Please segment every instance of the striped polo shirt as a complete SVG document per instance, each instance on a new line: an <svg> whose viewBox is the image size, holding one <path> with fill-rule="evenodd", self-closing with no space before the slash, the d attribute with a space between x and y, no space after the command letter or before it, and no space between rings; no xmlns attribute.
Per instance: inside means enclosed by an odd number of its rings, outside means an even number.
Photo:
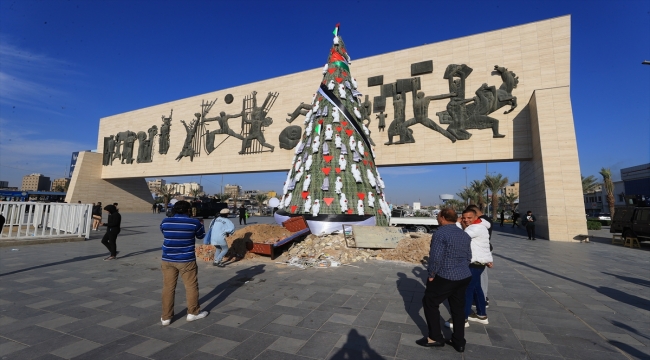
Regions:
<svg viewBox="0 0 650 360"><path fill-rule="evenodd" d="M160 226L164 238L164 242L162 248L162 260L170 262L191 262L196 260L195 253L195 238L203 239L205 235L205 230L203 225L199 220L192 218L184 214L177 214L172 217L164 218Z"/></svg>

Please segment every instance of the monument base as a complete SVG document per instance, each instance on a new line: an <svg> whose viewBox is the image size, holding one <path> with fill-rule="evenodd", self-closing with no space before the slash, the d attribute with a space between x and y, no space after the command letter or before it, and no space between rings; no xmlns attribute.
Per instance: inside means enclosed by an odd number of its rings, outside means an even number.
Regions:
<svg viewBox="0 0 650 360"><path fill-rule="evenodd" d="M67 193L65 201L68 203L75 203L80 200L83 203L94 203L101 202L104 206L109 204L118 203L118 208L121 213L132 212L150 212L153 204L153 199L146 182L144 178L131 178L104 180L101 178L102 170L102 154L91 152L80 152Z"/></svg>

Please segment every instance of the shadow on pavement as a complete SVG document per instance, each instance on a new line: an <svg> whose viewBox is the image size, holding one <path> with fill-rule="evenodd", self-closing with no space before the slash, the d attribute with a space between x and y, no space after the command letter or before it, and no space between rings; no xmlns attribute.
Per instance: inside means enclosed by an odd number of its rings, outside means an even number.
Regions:
<svg viewBox="0 0 650 360"><path fill-rule="evenodd" d="M348 334L347 341L338 352L328 359L333 360L344 360L357 359L380 360L385 359L370 347L366 338L358 333L354 328Z"/></svg>
<svg viewBox="0 0 650 360"><path fill-rule="evenodd" d="M205 295L199 299L199 304L202 304L212 298L216 297L209 303L201 306L203 310L209 311L214 308L226 299L240 287L257 276L265 272L264 267L266 266L262 264L237 271L235 275L222 283Z"/></svg>
<svg viewBox="0 0 650 360"><path fill-rule="evenodd" d="M420 267L415 267L412 272L419 280L409 278L402 272L397 273L399 278L396 282L396 286L400 294L403 298L404 306L405 310L414 322L423 333L426 333L428 328L425 320L421 317L419 313L422 306L422 302L417 300L412 303L410 293L414 292L417 294L424 292L425 288L423 284L426 279L426 271Z"/></svg>
<svg viewBox="0 0 650 360"><path fill-rule="evenodd" d="M637 278L618 275L605 272L600 272L607 275L613 276L621 280L622 280L635 284L647 287L650 287L650 281L643 279Z"/></svg>

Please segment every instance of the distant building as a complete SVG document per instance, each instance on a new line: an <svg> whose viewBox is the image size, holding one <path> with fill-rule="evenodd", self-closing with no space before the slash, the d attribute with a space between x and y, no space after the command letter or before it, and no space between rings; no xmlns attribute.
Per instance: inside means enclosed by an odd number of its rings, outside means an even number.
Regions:
<svg viewBox="0 0 650 360"><path fill-rule="evenodd" d="M0 189L6 188L10 186L7 184L9 184L8 181L0 181Z"/></svg>
<svg viewBox="0 0 650 360"><path fill-rule="evenodd" d="M235 185L227 184L224 188L224 192L228 197L229 198L234 198L239 197L240 194L242 189L240 185Z"/></svg>
<svg viewBox="0 0 650 360"><path fill-rule="evenodd" d="M609 214L610 212L609 205L606 200L607 192L603 190L602 185L598 185L593 192L583 194L585 209L585 213L589 216L596 216L601 213ZM615 206L620 206L625 204L625 196L624 181L614 181L614 192Z"/></svg>
<svg viewBox="0 0 650 360"><path fill-rule="evenodd" d="M170 189L173 195L177 195L192 196L192 191L196 189L199 193L203 192L203 188L200 184L193 182L188 183L171 183L166 185L168 189Z"/></svg>
<svg viewBox="0 0 650 360"><path fill-rule="evenodd" d="M59 191L63 192L67 191L68 187L70 183L70 178L60 178L52 181L51 187L51 191Z"/></svg>
<svg viewBox="0 0 650 360"><path fill-rule="evenodd" d="M22 181L21 190L24 191L50 191L50 178L42 175L42 174L35 173L23 177Z"/></svg>
<svg viewBox="0 0 650 360"><path fill-rule="evenodd" d="M160 191L159 191L162 187L166 185L166 181L163 179L154 179L156 180L148 181L148 185L149 191L153 194L160 195Z"/></svg>
<svg viewBox="0 0 650 360"><path fill-rule="evenodd" d="M504 195L515 194L518 198L519 196L519 182L513 182L505 187L504 190Z"/></svg>
<svg viewBox="0 0 650 360"><path fill-rule="evenodd" d="M620 170L621 175L621 179L624 183L624 188L625 194L629 196L640 195L650 196L650 163L627 168L625 168Z"/></svg>

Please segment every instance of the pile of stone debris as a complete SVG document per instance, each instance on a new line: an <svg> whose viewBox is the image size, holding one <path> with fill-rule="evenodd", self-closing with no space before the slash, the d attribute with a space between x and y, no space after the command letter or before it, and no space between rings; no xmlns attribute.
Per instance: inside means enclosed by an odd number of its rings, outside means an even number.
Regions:
<svg viewBox="0 0 650 360"><path fill-rule="evenodd" d="M421 263L425 262L429 252L431 238L431 234L413 233L406 233L395 249L369 249L349 247L343 234L317 236L312 234L307 236L304 240L295 242L279 257L277 261L287 263L300 259L314 263L318 260L326 259L331 262L346 264L362 261L375 260L385 260L400 261L412 263ZM278 225L263 225L259 224L246 227L239 230L227 239L230 249L227 257L232 256L241 259L252 259L261 256L246 251L252 241L261 243L276 242L292 233ZM206 261L213 261L215 248L209 244L196 247L197 258Z"/></svg>
<svg viewBox="0 0 650 360"><path fill-rule="evenodd" d="M416 233L410 233L405 235L403 239L399 241L397 248L393 249L368 249L348 247L345 239L343 235L326 235L322 236L310 235L302 241L293 244L280 258L282 260L296 258L325 258L345 264L361 261L365 262L369 260L388 260L401 261L415 263L420 263L428 257L431 235Z"/></svg>

